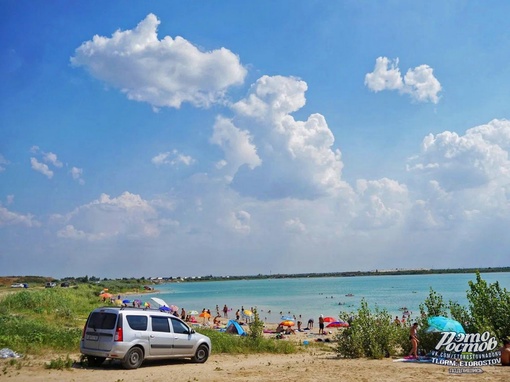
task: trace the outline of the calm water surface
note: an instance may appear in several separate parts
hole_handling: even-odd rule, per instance
[[[216,304],[221,308],[225,304],[234,311],[229,312],[229,317],[233,317],[236,310],[242,307],[246,309],[257,307],[261,318],[269,322],[279,322],[280,313],[301,316],[306,321],[310,318],[314,318],[316,322],[319,315],[336,316],[341,312],[349,312],[357,310],[363,297],[372,309],[377,306],[388,311],[393,315],[402,315],[401,308],[406,307],[414,317],[419,315],[419,304],[424,302],[429,294],[430,288],[442,295],[445,302],[453,300],[467,307],[466,293],[469,288],[468,281],[475,281],[475,274],[438,274],[436,275],[419,275],[340,277],[276,279],[176,283],[158,285],[159,292],[153,295],[143,295],[145,300],[151,296],[161,298],[169,304],[173,304],[186,309],[200,311],[204,308],[210,309],[214,316]],[[510,290],[510,273],[488,273],[480,275],[488,283],[499,282],[501,287]]]

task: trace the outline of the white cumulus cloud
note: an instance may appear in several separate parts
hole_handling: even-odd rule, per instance
[[[252,85],[247,96],[233,105],[232,110],[237,113],[234,120],[238,129],[249,131],[261,162],[260,166],[248,168],[241,167],[234,177],[233,184],[236,189],[264,198],[283,197],[314,198],[321,195],[334,194],[349,187],[341,180],[343,165],[340,151],[333,148],[334,137],[324,117],[317,113],[310,115],[306,121],[297,120],[290,114],[302,108],[306,102],[305,93],[308,85],[303,81],[293,77],[273,76],[275,77],[263,76]]]
[[[49,169],[49,168],[46,164],[39,162],[36,158],[32,157],[31,158],[30,160],[31,164],[31,168],[36,171],[44,175],[49,179],[51,179],[54,175],[53,171]]]
[[[437,104],[439,100],[439,93],[442,89],[441,85],[433,73],[433,69],[427,65],[421,65],[413,69],[409,69],[403,78],[398,67],[399,59],[393,61],[385,57],[377,57],[374,71],[365,75],[365,85],[371,90],[375,92],[386,90],[395,90],[402,94],[409,94],[415,101],[422,102],[430,102]]]
[[[408,207],[409,202],[409,198],[407,186],[399,183],[394,180],[383,178],[384,179],[370,181],[362,179],[357,181],[356,189],[359,195],[358,212],[353,221],[353,226],[359,228],[386,228],[401,223]]]
[[[222,168],[226,175],[230,179],[236,173],[240,166],[247,165],[252,169],[263,163],[257,154],[257,150],[252,142],[252,138],[248,131],[237,128],[230,119],[218,116],[213,129],[213,133],[210,142],[221,147],[225,154],[225,158],[222,163],[218,168]]]
[[[85,182],[82,177],[83,173],[83,169],[75,167],[72,167],[70,171],[72,178],[77,181],[80,185],[84,185],[85,183]]]
[[[43,153],[43,160],[47,163],[49,163],[58,168],[62,168],[63,166],[62,162],[59,161],[56,154],[50,152],[48,153]]]
[[[4,207],[0,203],[0,227],[5,226],[22,225],[28,227],[38,227],[42,224],[36,220],[34,216],[30,214],[22,214],[10,211]]]
[[[157,166],[166,165],[176,166],[180,164],[187,166],[189,166],[195,163],[195,159],[188,155],[185,155],[174,149],[174,150],[162,153],[160,153],[151,159],[151,162]]]
[[[429,179],[437,181],[439,185],[447,190],[456,190],[486,186],[489,182],[506,183],[510,180],[510,162],[508,156],[508,149],[510,149],[510,121],[504,120],[493,120],[488,124],[468,129],[464,135],[447,131],[434,135],[430,134],[424,138],[420,154],[411,159],[408,167],[410,171],[418,172]]]
[[[304,106],[306,102],[305,95],[307,88],[307,83],[294,77],[274,76],[269,76],[265,75],[260,78],[251,86],[250,93],[245,99],[239,101],[232,106],[237,113],[259,119],[266,118],[275,115],[280,118],[284,115],[291,113],[298,110]]]
[[[83,66],[95,77],[121,90],[129,99],[148,103],[155,107],[167,106],[177,108],[184,102],[188,102],[196,106],[207,107],[216,102],[221,102],[228,88],[243,83],[247,71],[240,63],[239,58],[228,49],[222,48],[204,52],[180,36],[174,38],[167,36],[159,40],[157,34],[157,28],[160,22],[154,14],[150,14],[132,30],[116,31],[111,38],[95,35],[92,40],[84,42],[76,51],[70,62],[75,66]]]
[[[156,237],[160,234],[158,216],[157,210],[150,203],[139,196],[128,192],[125,192],[119,196],[113,199],[108,194],[102,194],[99,199],[95,200],[88,204],[81,206],[62,218],[66,223],[65,227],[58,232],[58,236],[63,238],[84,239],[91,241],[103,240],[115,237],[133,238],[150,237]]]

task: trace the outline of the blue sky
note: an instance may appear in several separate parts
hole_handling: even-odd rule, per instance
[[[3,0],[0,6],[0,83],[0,275],[26,275],[122,277],[269,274],[386,269],[508,266],[510,215],[510,123],[509,119],[510,51],[507,2],[452,1],[378,2],[342,1],[195,1],[90,1],[84,2]]]

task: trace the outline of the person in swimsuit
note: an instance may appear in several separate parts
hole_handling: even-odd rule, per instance
[[[418,323],[415,323],[411,326],[410,331],[409,340],[411,341],[412,347],[411,352],[410,350],[409,356],[411,356],[415,358],[419,358],[417,353],[419,341],[417,337],[417,333]]]
[[[503,342],[503,348],[502,346],[500,350],[501,352],[501,362],[502,366],[510,366],[510,340],[508,339],[504,339]]]
[[[324,318],[322,314],[321,314],[319,318],[319,334],[325,334],[324,331]]]

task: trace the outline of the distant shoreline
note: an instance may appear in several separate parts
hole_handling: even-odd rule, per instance
[[[273,274],[265,275],[261,274],[257,275],[227,276],[217,276],[185,277],[160,277],[148,279],[153,282],[189,282],[212,281],[269,279],[300,278],[342,277],[376,276],[399,275],[411,275],[450,274],[466,274],[479,272],[482,273],[501,273],[510,272],[510,266],[508,267],[467,268],[424,269],[394,269],[367,271],[354,271],[314,273]]]
[[[212,275],[202,276],[183,276],[135,277],[131,277],[126,280],[140,280],[141,283],[149,283],[153,284],[173,282],[191,282],[214,281],[243,280],[272,279],[301,278],[345,277],[374,276],[426,275],[437,274],[466,274],[479,272],[482,273],[503,273],[510,272],[510,266],[508,267],[465,268],[424,269],[426,268],[414,269],[390,269],[367,271],[320,272],[308,273],[294,273],[284,274],[284,273],[249,275],[238,275],[216,276]],[[32,278],[41,279],[39,281],[72,280],[74,277],[66,277],[62,279],[56,278],[49,276],[22,275],[12,276],[0,276],[0,279],[5,286],[20,279]],[[118,280],[126,278],[106,278],[102,280]],[[155,291],[144,291],[150,293]]]

